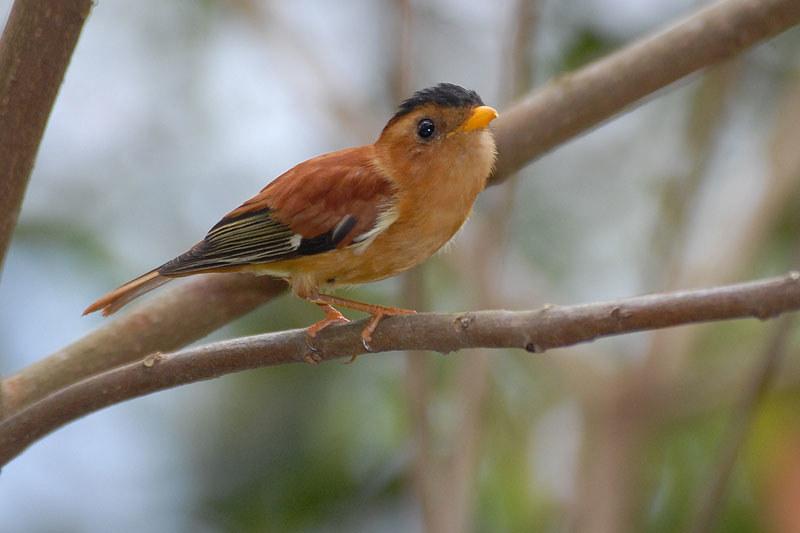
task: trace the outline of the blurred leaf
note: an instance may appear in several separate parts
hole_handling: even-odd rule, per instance
[[[617,45],[617,43],[591,29],[582,29],[566,46],[561,59],[561,71],[572,71],[601,57],[612,51]]]

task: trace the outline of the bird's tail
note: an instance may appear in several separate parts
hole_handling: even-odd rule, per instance
[[[105,295],[93,303],[83,311],[83,315],[102,310],[103,316],[107,316],[115,312],[132,300],[172,280],[172,278],[161,275],[157,269],[140,276],[134,279]]]

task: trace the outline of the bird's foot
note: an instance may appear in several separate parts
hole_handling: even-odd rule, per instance
[[[325,318],[309,326],[306,331],[308,336],[312,338],[316,337],[319,332],[328,327],[335,324],[342,324],[347,323],[350,321],[336,309],[332,306],[328,304],[318,304],[325,312]]]
[[[335,305],[370,314],[371,318],[361,334],[362,345],[367,352],[372,352],[371,342],[373,333],[382,319],[389,316],[416,314],[416,311],[412,310],[366,303],[330,295],[315,293],[314,295],[306,298],[325,310],[326,318],[308,328],[309,336],[313,337],[322,329],[333,323],[348,321],[332,306]],[[354,362],[359,354],[354,354],[347,364]]]
[[[343,324],[350,321],[333,307],[326,304],[319,304],[325,311],[325,318],[313,324],[306,329],[306,345],[309,351],[303,358],[305,362],[311,365],[316,365],[323,361],[320,350],[312,344],[312,340],[317,336],[319,332],[328,327],[335,324]]]
[[[373,350],[371,346],[372,336],[378,325],[382,319],[388,316],[392,316],[416,314],[416,311],[407,309],[374,305],[368,303],[373,309],[369,311],[372,315],[367,325],[361,333],[361,337],[362,345],[367,352],[372,352]],[[348,364],[354,362],[358,354],[354,354],[348,362]]]

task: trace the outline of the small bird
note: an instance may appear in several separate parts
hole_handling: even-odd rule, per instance
[[[112,291],[88,306],[83,315],[100,310],[106,317],[135,298],[177,277],[216,272],[244,272],[269,275],[287,280],[294,294],[321,307],[326,317],[306,329],[311,338],[330,325],[348,321],[334,306],[365,312],[372,316],[360,336],[366,349],[379,322],[386,316],[414,313],[415,311],[360,302],[324,293],[337,286],[359,284],[391,277],[420,264],[447,243],[465,222],[495,163],[496,147],[488,124],[498,116],[494,108],[485,106],[477,93],[453,84],[443,83],[419,91],[401,103],[374,143],[324,154],[300,163],[275,179],[255,196],[223,217],[200,242],[184,253]]]

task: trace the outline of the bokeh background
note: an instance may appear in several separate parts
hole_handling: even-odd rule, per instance
[[[718,531],[798,531],[800,487],[800,359],[797,327],[787,323],[789,335],[778,338],[774,322],[741,321],[620,337],[539,355],[508,351],[364,356],[353,365],[289,366],[253,371],[140,398],[89,416],[40,441],[5,468],[0,477],[0,531],[446,531],[685,530],[711,501]],[[399,101],[417,89],[445,80],[473,88],[502,112],[518,96],[702,7],[692,0],[313,1],[224,0],[140,2],[98,2],[84,30],[49,122],[0,285],[0,372],[10,374],[88,333],[104,319],[79,315],[96,296],[188,248],[221,216],[292,165],[318,153],[372,141]],[[486,191],[455,245],[410,276],[354,289],[350,295],[372,301],[446,311],[485,308],[531,309],[546,303],[575,303],[751,279],[797,268],[800,251],[800,36],[796,29],[736,59],[660,92],[638,107],[540,159],[509,182]],[[319,319],[316,307],[284,296],[212,336],[220,338],[298,327]],[[749,424],[741,406],[771,343],[783,357]],[[726,452],[742,441],[737,460],[718,498],[707,496],[714,480],[727,473]],[[730,429],[744,422],[744,440]],[[7,17],[10,1],[1,0],[0,13]]]

